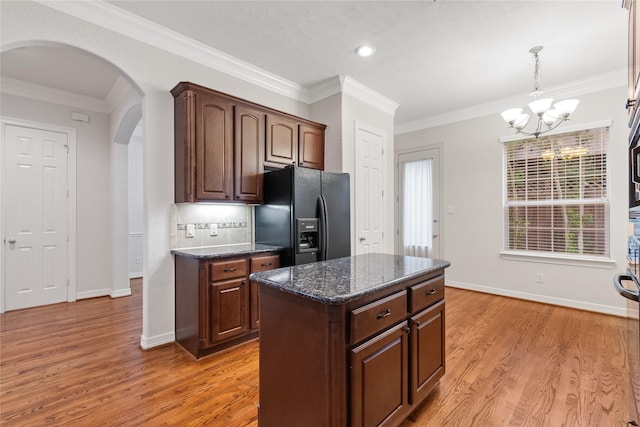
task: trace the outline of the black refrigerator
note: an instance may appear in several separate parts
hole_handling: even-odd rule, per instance
[[[255,208],[255,243],[283,246],[285,249],[281,255],[281,265],[286,266],[295,265],[350,256],[350,194],[349,175],[345,173],[334,173],[305,168],[290,167],[264,174],[264,204]]]

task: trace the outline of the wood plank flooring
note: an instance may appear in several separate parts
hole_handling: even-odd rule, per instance
[[[132,283],[133,296],[116,299],[99,298],[11,312],[0,315],[0,425],[5,426],[158,426],[162,425],[257,426],[258,380],[258,341],[253,341],[197,361],[175,344],[147,351],[138,348],[141,331],[141,283]],[[446,288],[447,371],[439,386],[402,426],[626,426],[628,414],[628,373],[625,319],[455,289]]]

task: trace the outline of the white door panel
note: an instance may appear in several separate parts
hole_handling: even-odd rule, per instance
[[[67,207],[68,187],[67,178],[68,156],[68,134],[6,124],[4,138],[4,199],[3,203],[5,226],[5,298],[7,310],[55,303],[67,300],[67,272],[68,242]]]
[[[380,132],[356,123],[355,141],[356,159],[355,212],[356,243],[355,243],[356,255],[366,253],[383,252],[383,238],[382,227],[383,219],[382,215],[384,203],[383,194],[383,153],[384,135]]]

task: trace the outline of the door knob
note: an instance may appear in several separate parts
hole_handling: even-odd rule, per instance
[[[359,236],[359,241],[362,242],[366,240],[366,238],[361,236],[360,238]]]
[[[9,245],[10,244],[14,244],[16,243],[16,239],[12,238],[8,240]]]

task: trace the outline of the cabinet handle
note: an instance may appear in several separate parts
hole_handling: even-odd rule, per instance
[[[414,325],[418,326],[422,323],[418,320],[417,320],[413,322],[416,324]]]
[[[264,267],[270,266],[273,264],[270,262],[268,263],[262,263],[261,266]]]
[[[387,317],[391,314],[391,310],[390,309],[386,309],[386,311],[378,313],[377,315],[377,319],[382,319]]]
[[[405,328],[401,328],[408,334],[410,333],[410,328],[407,326],[403,327]]]
[[[634,98],[633,100],[628,98],[625,105],[625,109],[627,109],[627,110],[631,107],[635,106],[636,101]]]
[[[426,295],[433,295],[437,293],[436,289],[426,290]]]
[[[233,272],[237,270],[237,268],[236,267],[232,267],[230,268],[224,268],[223,272]]]

